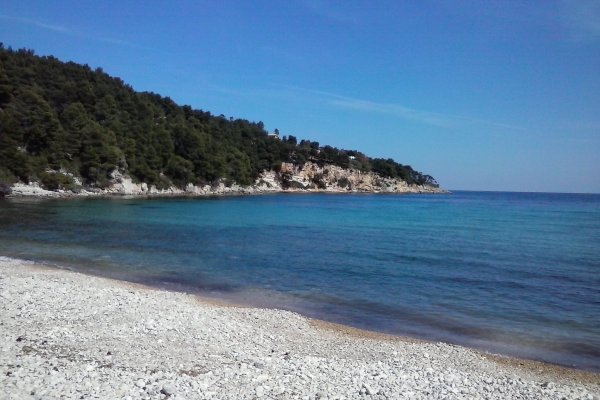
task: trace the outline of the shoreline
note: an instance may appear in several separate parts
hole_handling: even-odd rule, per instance
[[[129,277],[125,275],[120,276],[116,275],[104,274],[98,270],[81,270],[74,267],[43,261],[37,261],[8,257],[0,255],[0,263],[3,257],[33,264],[33,268],[57,270],[108,280],[120,285],[128,285],[143,290],[150,290],[180,293],[195,297],[201,302],[221,307],[229,307],[249,309],[262,309],[289,312],[300,315],[317,328],[335,331],[353,336],[383,340],[398,340],[411,343],[425,343],[432,344],[441,343],[451,346],[455,346],[479,353],[483,356],[501,363],[514,366],[518,365],[533,371],[552,371],[556,374],[561,372],[580,376],[583,380],[595,379],[600,385],[600,370],[594,370],[532,358],[528,358],[514,354],[496,352],[492,349],[488,349],[447,341],[443,339],[434,340],[423,337],[373,330],[363,327],[329,319],[325,316],[315,316],[301,308],[289,307],[276,307],[273,302],[258,301],[246,296],[229,296],[219,291],[207,291],[195,288],[182,283],[151,281]]]
[[[332,331],[341,334],[361,338],[365,338],[383,341],[397,341],[418,344],[436,344],[441,343],[448,346],[453,346],[471,351],[477,353],[481,356],[499,365],[520,369],[522,372],[531,374],[540,379],[568,379],[574,382],[595,384],[600,386],[600,372],[592,371],[530,359],[522,358],[488,352],[473,348],[444,342],[438,342],[406,336],[388,334],[364,329],[308,317],[305,317],[315,326],[319,329]]]
[[[596,370],[532,358],[528,358],[515,354],[496,352],[494,350],[448,341],[441,339],[436,340],[423,337],[373,330],[363,327],[329,319],[325,316],[315,316],[303,309],[292,307],[275,307],[272,302],[254,301],[251,297],[243,296],[229,296],[217,290],[216,292],[201,290],[182,283],[151,281],[129,277],[125,275],[120,276],[116,275],[104,274],[98,270],[82,270],[72,267],[49,262],[28,260],[9,257],[5,257],[27,263],[32,263],[34,268],[57,270],[108,280],[120,285],[130,285],[139,289],[181,293],[195,297],[201,302],[221,307],[229,307],[249,309],[264,309],[268,310],[290,312],[301,316],[320,329],[336,331],[353,336],[383,340],[397,340],[412,343],[426,343],[431,344],[442,343],[446,345],[459,347],[481,354],[482,356],[503,364],[522,367],[532,371],[546,371],[556,375],[561,373],[577,376],[584,380],[600,384],[600,370]],[[0,262],[4,257],[0,255]]]
[[[286,165],[282,173],[269,170],[263,171],[253,184],[245,186],[219,179],[211,184],[197,185],[189,182],[185,187],[172,186],[161,189],[143,182],[135,183],[131,177],[118,171],[113,171],[108,185],[104,188],[90,187],[83,185],[80,178],[69,175],[78,185],[78,191],[61,189],[49,190],[42,188],[39,182],[14,183],[6,193],[0,193],[8,197],[52,197],[56,198],[121,196],[150,197],[171,197],[175,196],[204,197],[235,195],[235,196],[259,194],[280,193],[400,193],[450,193],[436,185],[409,183],[398,178],[387,178],[371,172],[362,172],[330,165],[320,166],[309,162],[300,167],[292,164]]]
[[[595,370],[547,361],[540,359],[522,357],[518,355],[498,352],[464,344],[447,341],[443,339],[436,340],[417,336],[411,336],[404,334],[373,330],[363,327],[329,319],[325,316],[315,316],[300,307],[274,307],[272,302],[258,301],[246,296],[228,296],[222,292],[209,292],[179,283],[163,283],[143,281],[135,281],[98,273],[66,269],[71,272],[108,279],[120,283],[134,285],[151,290],[162,290],[177,293],[183,293],[197,297],[200,301],[219,306],[250,309],[263,309],[290,312],[297,314],[306,319],[314,326],[318,328],[338,332],[342,334],[357,337],[413,343],[442,344],[450,346],[455,346],[478,353],[482,356],[503,364],[522,367],[533,372],[543,371],[555,374],[559,373],[572,374],[590,382],[597,382],[600,386],[600,370]],[[50,266],[49,268],[62,268]]]
[[[103,317],[102,309],[94,310],[96,303],[86,303],[87,296],[99,297],[111,302],[113,297],[101,296],[105,291],[116,292],[121,312],[132,306],[140,306],[143,314],[157,311],[143,302],[168,302],[168,313],[211,314],[213,318],[203,318],[208,325],[190,326],[191,331],[209,335],[203,345],[218,348],[208,354],[195,354],[206,360],[217,354],[222,357],[229,353],[265,353],[258,365],[272,363],[276,346],[283,344],[283,359],[274,363],[282,369],[291,358],[298,357],[312,365],[316,356],[320,361],[313,366],[318,368],[310,373],[314,378],[318,372],[323,374],[323,381],[329,380],[337,369],[323,371],[324,365],[341,362],[342,375],[351,388],[345,398],[361,398],[369,392],[391,395],[407,377],[403,375],[417,376],[415,388],[424,383],[420,377],[438,376],[443,382],[441,387],[430,387],[427,395],[418,398],[431,398],[429,395],[445,393],[454,398],[481,393],[480,388],[493,398],[507,398],[511,390],[524,390],[530,398],[546,398],[558,391],[565,398],[594,398],[584,396],[600,396],[600,373],[578,370],[534,361],[498,356],[459,346],[373,332],[305,317],[296,313],[272,309],[261,309],[215,300],[209,297],[175,292],[146,285],[113,279],[27,261],[0,257],[0,295],[5,304],[19,302],[11,293],[29,293],[28,298],[34,297],[43,303],[36,304],[40,308],[52,308],[52,304],[46,304],[42,301],[56,292],[58,304],[62,294],[72,308],[82,308],[85,314]],[[11,377],[6,370],[7,366],[18,362],[7,355],[14,346],[13,355],[21,364],[28,355],[39,356],[44,352],[36,350],[32,355],[23,351],[27,346],[36,349],[35,343],[51,342],[52,338],[45,338],[43,332],[24,334],[25,342],[33,341],[34,345],[24,345],[16,338],[7,342],[0,353],[0,382],[10,390]],[[269,393],[274,398],[294,398],[303,393],[297,386],[286,392],[285,387],[265,384],[264,368],[257,368],[255,376],[246,384],[252,386],[252,396]],[[120,321],[138,327],[126,337],[133,343],[143,343],[142,347],[153,347],[146,340],[157,328],[147,329],[145,318],[139,330],[136,313]],[[380,373],[389,377],[385,382],[360,383],[361,374],[355,371],[356,367],[377,365],[396,366]],[[18,315],[14,321],[7,321],[8,314],[14,311],[10,306],[3,306],[1,328],[5,329],[14,326],[18,331],[21,325],[39,327],[48,318],[40,315],[30,320],[19,320]],[[245,327],[243,338],[233,344],[211,336],[213,328],[220,327],[220,334],[232,339],[241,326]],[[76,315],[62,315],[62,309],[53,309],[50,314],[60,320],[73,318],[83,325],[99,323]],[[219,398],[247,398],[245,389],[237,386],[228,393],[217,391]],[[119,345],[111,337],[110,330],[104,333],[105,323],[94,331],[104,332],[101,342],[114,347]],[[52,321],[53,330],[70,327],[84,339],[89,333],[77,331],[77,324],[62,325]],[[473,376],[481,375],[481,387],[474,383],[458,385],[457,375],[471,381]],[[248,372],[248,363],[233,356],[232,362]],[[158,316],[170,320],[172,324],[184,325],[189,321],[176,318],[172,320],[159,312]],[[200,390],[191,398],[208,398],[207,390]],[[184,346],[187,351],[198,353],[203,346]],[[179,350],[167,345],[166,355]],[[78,287],[88,288],[84,294],[72,290]],[[448,370],[454,371],[453,378],[446,380]],[[56,361],[49,352],[44,363],[48,369],[48,357]],[[87,343],[92,347],[97,345],[97,338]],[[44,291],[49,286],[58,289],[49,293]],[[64,387],[76,385],[67,379]],[[188,380],[205,374],[195,376],[183,374]],[[141,388],[133,384],[133,392],[139,392]],[[184,335],[179,339],[186,342],[190,338]],[[77,367],[82,367],[81,361],[74,360]],[[158,391],[156,398],[167,397]],[[157,324],[156,318],[152,318],[152,326]],[[7,284],[16,283],[7,290]],[[96,365],[104,361],[96,359]],[[88,359],[85,369],[90,368]],[[578,395],[572,397],[573,389]],[[248,341],[257,344],[248,346]],[[25,287],[31,283],[33,289]],[[45,398],[54,396],[50,392]],[[72,345],[83,341],[78,339]],[[249,384],[261,381],[259,385]],[[165,333],[173,332],[166,328]],[[169,335],[162,339],[168,341]],[[97,371],[95,366],[90,372]],[[470,388],[476,388],[471,394]]]
[[[136,193],[125,193],[113,191],[107,191],[103,190],[99,192],[84,190],[79,193],[68,191],[52,191],[39,188],[39,190],[28,191],[21,189],[14,190],[3,198],[16,200],[21,199],[81,199],[85,198],[134,199],[173,198],[213,198],[255,196],[286,194],[294,195],[295,194],[322,194],[371,195],[404,195],[427,194],[437,195],[442,194],[452,194],[449,190],[435,188],[417,189],[410,191],[386,191],[382,190],[374,191],[359,191],[328,189],[288,189],[266,190],[246,190],[246,188],[202,193],[179,191],[173,192],[167,191]]]

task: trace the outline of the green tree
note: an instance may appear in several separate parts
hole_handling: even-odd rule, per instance
[[[109,175],[116,169],[129,174],[137,181],[164,187],[171,184],[184,185],[188,183],[213,183],[220,179],[250,185],[265,169],[276,169],[284,162],[303,164],[309,161],[374,172],[384,176],[399,177],[410,183],[437,184],[433,178],[389,159],[371,159],[358,152],[339,149],[289,135],[283,141],[269,138],[262,122],[251,122],[178,105],[169,98],[153,93],[138,93],[120,79],[111,77],[101,69],[69,62],[65,63],[53,57],[39,57],[31,50],[23,49],[15,51],[0,45],[0,179],[10,181],[43,180],[49,188],[68,185],[59,174],[47,170],[66,171],[80,176],[90,185],[102,186],[108,183]]]

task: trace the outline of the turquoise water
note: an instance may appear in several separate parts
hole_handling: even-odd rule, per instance
[[[207,199],[97,199],[0,202],[0,255],[43,261],[93,273],[201,293],[253,305],[284,308],[315,317],[377,331],[455,343],[506,354],[600,371],[600,195],[458,192],[451,195],[277,195]]]

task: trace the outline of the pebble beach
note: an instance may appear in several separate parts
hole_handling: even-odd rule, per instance
[[[288,311],[241,307],[221,304],[189,294],[167,291],[93,276],[0,256],[0,399],[13,399],[354,399],[600,399],[600,374],[576,370],[530,361],[504,358],[449,344],[420,341],[377,334],[313,320]]]

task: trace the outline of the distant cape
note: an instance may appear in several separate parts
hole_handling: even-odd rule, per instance
[[[402,192],[434,192],[440,190],[434,178],[392,160],[371,158],[356,150],[345,150],[307,140],[298,140],[295,136],[265,131],[263,123],[214,115],[209,112],[178,105],[170,99],[153,93],[135,91],[121,80],[96,69],[70,62],[63,62],[51,56],[37,57],[32,50],[13,50],[0,45],[0,180],[7,188],[1,191],[6,195],[11,188],[17,195],[28,192],[93,193],[117,192],[158,193],[189,193],[228,192],[245,192],[277,191]]]

